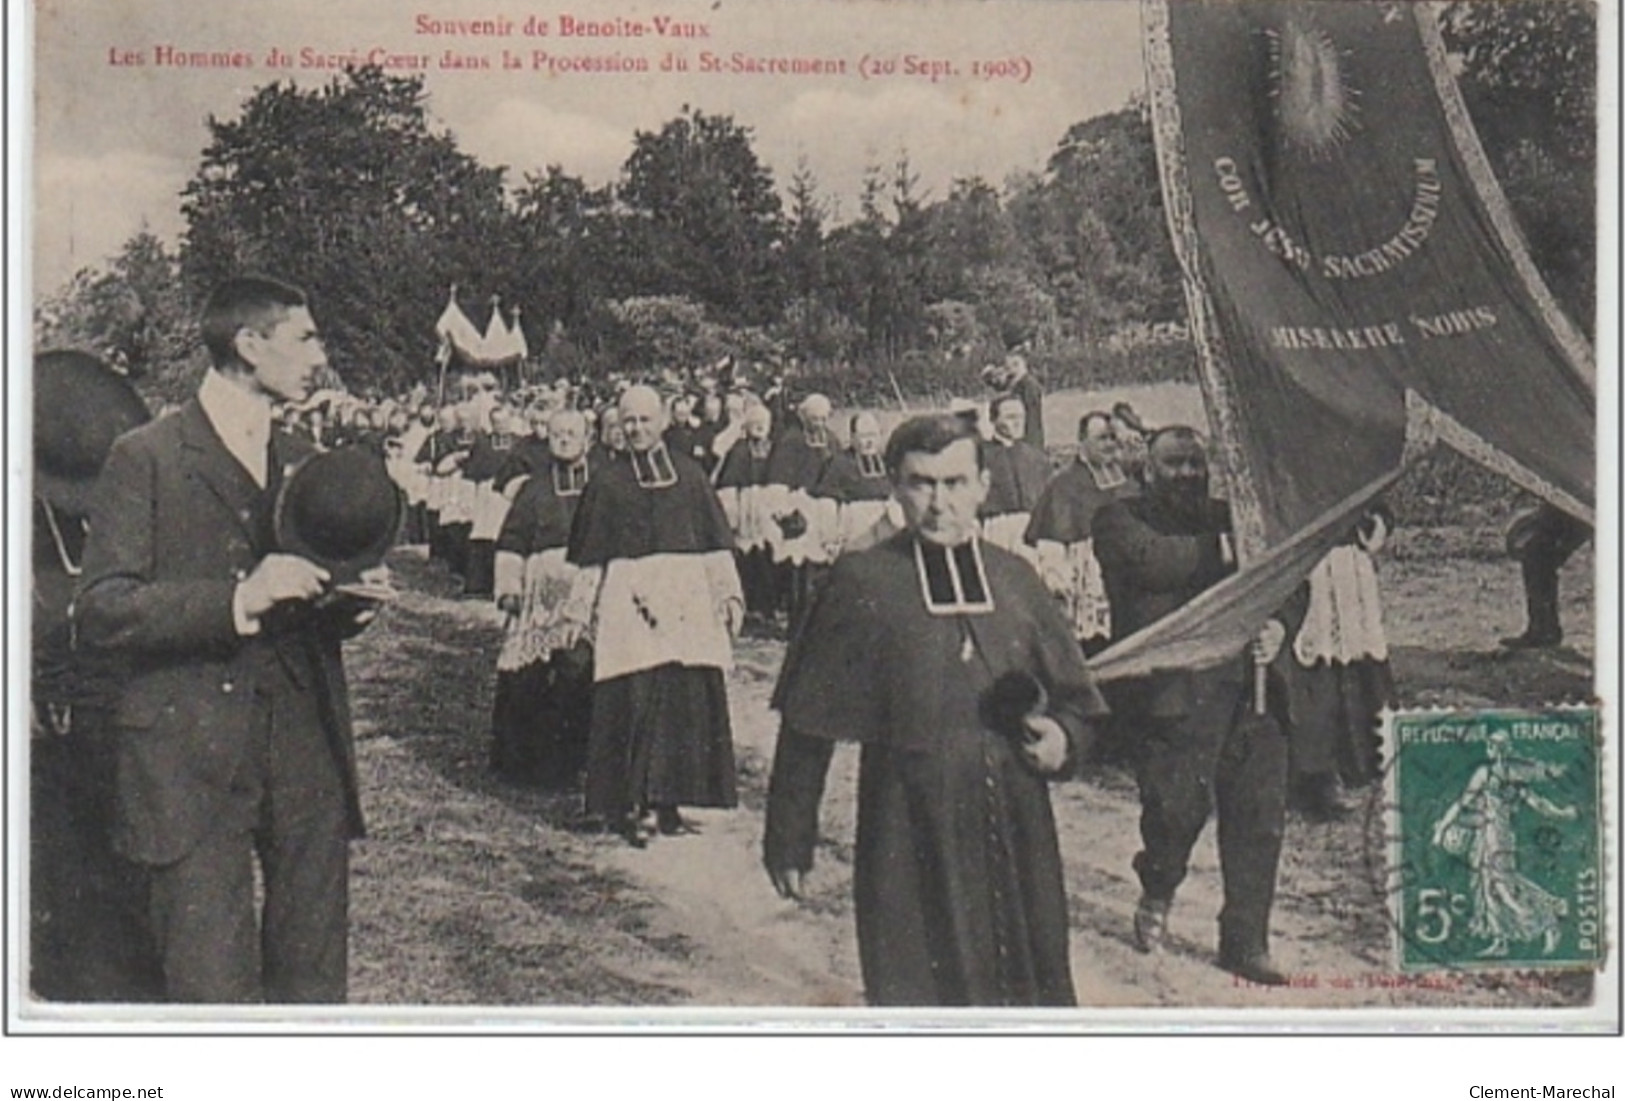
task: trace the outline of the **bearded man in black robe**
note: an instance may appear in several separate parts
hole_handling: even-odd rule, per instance
[[[1132,863],[1143,890],[1133,919],[1136,948],[1149,954],[1163,950],[1174,894],[1187,875],[1191,851],[1210,817],[1216,813],[1224,904],[1219,916],[1220,966],[1245,980],[1266,985],[1284,985],[1288,980],[1269,954],[1269,925],[1284,828],[1289,753],[1282,712],[1286,687],[1272,667],[1288,631],[1301,623],[1302,609],[1290,602],[1263,629],[1249,650],[1207,669],[1161,671],[1119,683],[1113,701],[1119,723],[1133,733],[1142,810],[1140,824],[1142,847]],[[1196,598],[1235,570],[1229,504],[1209,496],[1209,469],[1202,437],[1186,426],[1169,426],[1150,437],[1144,494],[1107,502],[1093,517],[1094,543],[1108,594],[1115,638],[1125,638]]]
[[[778,892],[798,898],[818,840],[817,811],[835,740],[862,743],[854,882],[857,930],[866,997],[874,1005],[1075,1005],[1069,962],[1066,898],[1048,784],[1081,755],[1091,720],[1105,710],[1067,627],[1034,571],[1014,555],[980,540],[976,514],[988,488],[975,431],[951,415],[905,421],[888,442],[885,461],[908,526],[879,545],[838,558],[787,658],[773,701],[782,716],[766,814],[765,865]]]

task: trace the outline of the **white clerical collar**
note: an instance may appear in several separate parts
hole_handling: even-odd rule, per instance
[[[1090,473],[1099,489],[1111,489],[1126,483],[1126,477],[1119,464],[1113,463],[1104,468],[1098,467],[1088,459],[1080,452],[1078,456],[1079,462],[1083,463]]]
[[[631,451],[630,455],[637,482],[641,487],[651,489],[669,488],[677,483],[677,475],[664,443],[658,443],[645,452]]]
[[[211,368],[206,373],[197,393],[199,403],[206,417],[225,446],[262,489],[268,484],[268,454],[271,424],[271,403],[265,396],[240,384]]]
[[[584,490],[589,475],[588,458],[584,455],[571,463],[564,463],[556,460],[551,464],[555,496],[562,497],[579,496]]]
[[[916,537],[914,541],[914,557],[923,600],[927,611],[934,615],[987,614],[994,610],[993,594],[988,581],[978,538],[950,547],[944,547]]]

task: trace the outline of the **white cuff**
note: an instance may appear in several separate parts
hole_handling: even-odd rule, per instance
[[[497,600],[510,595],[517,596],[522,595],[524,584],[525,559],[516,552],[506,551],[497,551],[494,561],[494,595]]]
[[[259,618],[251,616],[247,613],[244,606],[243,583],[239,582],[233,590],[232,605],[232,613],[234,625],[238,635],[245,637],[257,635],[260,631],[261,625]]]

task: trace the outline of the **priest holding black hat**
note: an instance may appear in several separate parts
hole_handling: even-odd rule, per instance
[[[773,700],[782,717],[770,786],[764,847],[767,873],[782,896],[799,897],[818,842],[818,810],[835,740],[862,744],[853,889],[865,998],[873,1005],[1059,1006],[1076,1004],[1069,963],[1066,892],[1048,785],[1081,756],[1091,723],[1105,709],[1059,611],[1028,564],[979,538],[977,514],[989,486],[976,431],[957,417],[935,415],[905,421],[889,440],[884,459],[908,527],[880,544],[839,557],[788,655]]]
[[[282,486],[315,448],[272,424],[274,403],[304,401],[327,357],[303,292],[272,279],[244,277],[219,284],[203,309],[202,336],[213,363],[192,401],[115,442],[98,484],[74,615],[79,645],[123,658],[128,670],[114,711],[118,745],[116,845],[150,872],[152,921],[168,1000],[183,1002],[339,1003],[346,999],[348,843],[363,831],[340,641],[364,627],[377,613],[378,557],[392,539],[401,508],[393,489],[332,492],[319,480],[297,494],[279,519],[275,508]],[[371,486],[389,482],[380,459],[369,455],[364,466],[337,462]],[[365,517],[334,517],[325,502],[362,500]],[[297,554],[277,539],[278,529],[296,542]]]

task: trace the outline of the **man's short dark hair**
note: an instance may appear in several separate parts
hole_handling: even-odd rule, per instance
[[[245,328],[262,332],[272,326],[291,310],[309,306],[304,292],[293,286],[267,277],[247,276],[229,279],[216,286],[203,309],[200,327],[204,343],[215,367],[223,367],[238,361],[235,343],[238,333]]]
[[[1147,440],[1147,450],[1154,450],[1160,441],[1166,438],[1184,442],[1194,443],[1206,451],[1206,441],[1203,435],[1194,428],[1184,425],[1169,425],[1157,429],[1151,432]]]
[[[911,453],[938,454],[960,440],[970,440],[979,444],[981,438],[974,426],[962,417],[952,414],[929,414],[910,418],[894,429],[887,442],[884,454],[884,463],[889,474],[895,478],[904,458]],[[983,469],[984,457],[979,446],[975,449],[978,470]]]
[[[1109,431],[1112,427],[1112,414],[1102,410],[1093,410],[1082,415],[1078,424],[1078,436],[1080,440],[1087,438],[1090,422],[1099,421],[1105,424]]]

